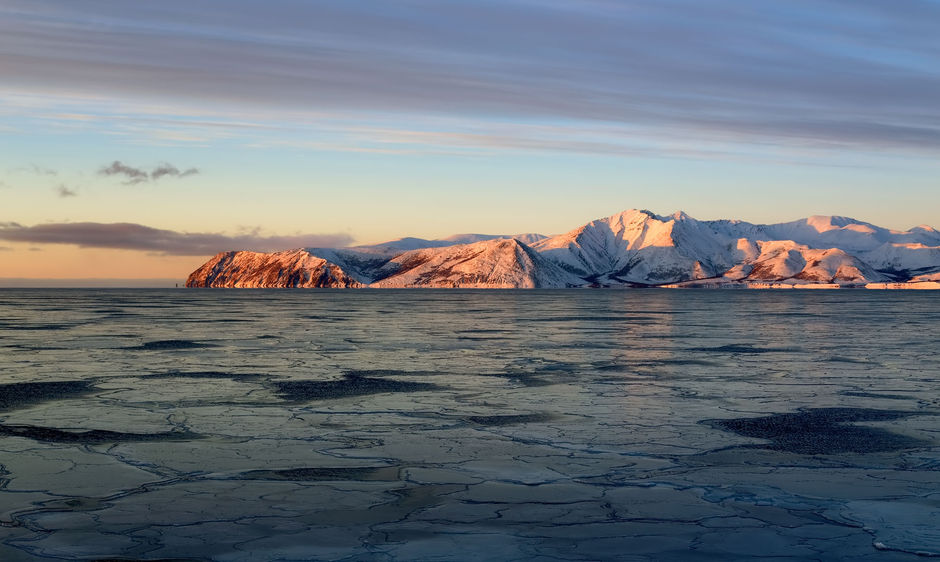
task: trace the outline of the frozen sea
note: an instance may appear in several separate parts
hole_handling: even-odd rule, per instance
[[[0,561],[77,559],[318,560],[915,560],[940,553],[940,297],[932,291],[563,290],[545,291],[381,290],[126,290],[0,289]]]

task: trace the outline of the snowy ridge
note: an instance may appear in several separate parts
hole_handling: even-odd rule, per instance
[[[550,288],[583,285],[583,280],[566,272],[518,240],[505,238],[484,241],[440,249],[426,249],[407,252],[395,257],[384,266],[380,275],[381,279],[374,283],[374,287],[453,287],[476,288]]]
[[[587,223],[564,234],[548,237],[534,233],[506,236],[463,234],[435,240],[404,238],[380,244],[347,248],[310,248],[271,253],[225,252],[214,257],[188,277],[187,287],[426,287],[555,288],[579,286],[823,286],[837,288],[842,286],[935,284],[940,277],[940,232],[924,224],[907,231],[890,230],[850,218],[837,216],[816,216],[785,223],[761,225],[735,220],[699,221],[680,211],[668,216],[633,209]]]
[[[373,253],[392,255],[407,251],[429,248],[436,248],[467,244],[496,239],[506,238],[515,239],[527,244],[531,244],[548,237],[534,233],[526,233],[514,235],[494,235],[470,233],[452,235],[445,238],[432,240],[410,237],[402,238],[378,244],[357,246],[349,249],[364,253]]]
[[[757,257],[733,268],[724,274],[727,278],[735,278],[737,273],[744,274],[734,280],[763,281],[785,281],[794,284],[814,283],[833,284],[857,284],[875,281],[885,281],[887,278],[856,258],[837,248],[825,249],[811,249],[791,241],[770,241],[759,243],[760,253]]]

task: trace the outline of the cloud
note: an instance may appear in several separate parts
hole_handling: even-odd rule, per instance
[[[34,164],[30,166],[30,171],[38,175],[54,176],[58,176],[58,171],[53,169],[41,167]]]
[[[12,248],[5,246],[0,246],[0,252],[7,251],[13,251],[13,248]]]
[[[195,168],[191,168],[181,171],[174,166],[167,164],[162,164],[149,173],[152,180],[157,180],[164,176],[180,177],[180,178],[198,174],[199,170]]]
[[[114,161],[110,166],[102,167],[98,173],[107,176],[123,176],[128,179],[122,183],[128,185],[132,185],[150,181],[155,181],[166,176],[182,178],[200,173],[197,168],[189,168],[183,171],[168,163],[164,163],[156,167],[149,173],[143,169],[133,167],[126,165],[119,161]]]
[[[63,184],[59,184],[55,189],[55,191],[60,198],[74,197],[78,195],[77,191],[73,190],[69,188]]]
[[[4,80],[26,95],[41,92],[116,99],[158,100],[174,106],[184,102],[201,107],[277,108],[286,115],[306,111],[451,115],[476,120],[609,122],[700,139],[717,137],[801,147],[806,144],[940,152],[940,79],[936,25],[940,15],[940,3],[930,0],[900,0],[891,3],[855,0],[800,0],[754,5],[736,0],[671,0],[659,2],[597,0],[404,2],[325,0],[314,3],[278,0],[263,4],[237,0],[222,18],[214,4],[169,0],[158,3],[117,3],[113,0],[89,0],[81,3],[46,0],[13,0],[0,22],[0,36],[5,37]]]
[[[141,169],[128,166],[119,161],[114,161],[110,166],[101,168],[98,173],[105,176],[123,176],[127,178],[124,183],[130,185],[149,181],[149,174]]]
[[[353,240],[351,236],[343,233],[329,234],[303,234],[287,236],[262,236],[257,230],[235,235],[228,235],[216,233],[191,233],[160,229],[133,223],[98,223],[90,222],[68,223],[54,223],[26,226],[13,222],[0,223],[0,240],[39,244],[67,244],[87,248],[99,248],[147,251],[164,255],[190,256],[213,255],[221,251],[238,250],[271,251],[302,247],[342,247],[350,245]]]
[[[57,170],[40,166],[36,164],[30,164],[26,166],[12,169],[11,172],[27,173],[44,176],[57,176],[58,172]]]

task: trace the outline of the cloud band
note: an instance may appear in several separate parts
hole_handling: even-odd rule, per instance
[[[287,236],[262,236],[257,234],[229,235],[214,233],[191,233],[160,229],[133,223],[96,223],[92,222],[56,223],[28,226],[10,222],[0,224],[0,241],[42,244],[68,244],[86,248],[96,248],[146,251],[167,255],[187,256],[212,255],[222,251],[237,250],[270,251],[301,247],[341,247],[350,245],[353,240],[351,236],[343,233],[329,234],[306,234]]]

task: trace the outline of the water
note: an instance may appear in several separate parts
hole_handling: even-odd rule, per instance
[[[0,560],[96,558],[250,560],[366,559],[371,560],[651,560],[806,559],[907,560],[940,553],[940,335],[940,301],[931,292],[871,291],[433,291],[1,290],[0,312]]]

